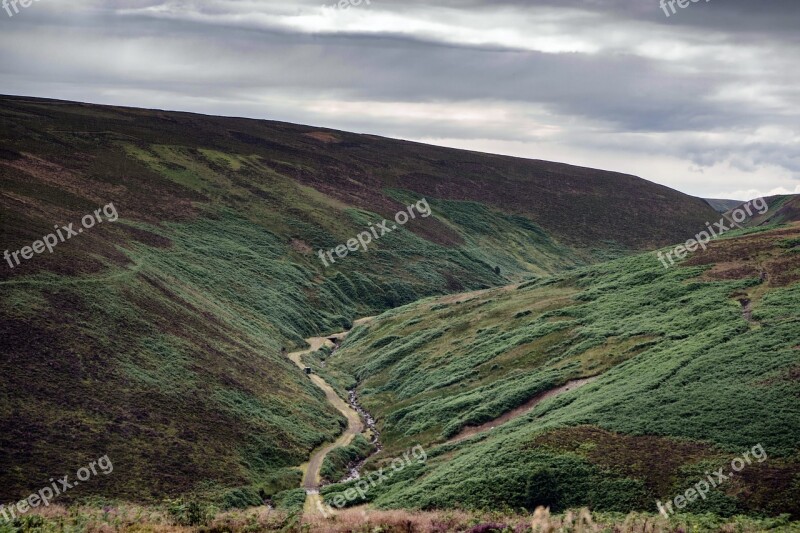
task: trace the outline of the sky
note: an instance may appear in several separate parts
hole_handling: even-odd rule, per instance
[[[658,0],[368,0],[277,1],[251,0],[36,0],[27,7],[0,9],[0,93],[284,121],[406,139],[446,146],[548,160],[629,173],[701,197],[745,200],[765,195],[800,192],[800,0],[686,0],[661,7]]]

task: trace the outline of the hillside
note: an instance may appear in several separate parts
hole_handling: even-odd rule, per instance
[[[473,153],[375,137],[281,123],[2,96],[0,100],[0,209],[3,250],[9,251],[0,274],[0,325],[3,378],[0,400],[0,502],[22,497],[51,477],[71,471],[104,454],[113,458],[116,475],[95,479],[63,497],[63,501],[95,494],[143,501],[190,493],[220,501],[253,501],[300,484],[299,466],[319,443],[333,440],[346,422],[281,351],[302,345],[305,336],[347,328],[353,319],[435,295],[488,288],[683,239],[715,215],[705,202],[635,177],[560,164]],[[432,210],[361,250],[325,268],[317,253],[347,242],[373,224],[425,199]],[[61,235],[52,251],[36,249],[35,240]]]
[[[712,208],[721,213],[725,213],[741,205],[746,202],[742,200],[707,199],[705,200]]]
[[[372,459],[373,469],[418,443],[426,448],[429,461],[370,491],[366,500],[379,507],[529,509],[545,504],[556,510],[585,505],[596,510],[658,512],[655,501],[668,501],[711,473],[760,444],[767,458],[748,465],[727,484],[686,508],[685,513],[800,515],[800,306],[800,223],[785,227],[741,231],[715,242],[672,269],[665,269],[652,252],[512,286],[425,300],[384,313],[369,324],[355,329],[328,363],[328,373],[347,385],[356,384],[361,403],[377,418],[385,453]],[[324,491],[329,502],[345,487],[331,486]]]
[[[763,226],[773,224],[781,224],[800,221],[800,195],[781,195],[766,198],[770,209],[762,215],[757,216],[747,222],[749,226]]]

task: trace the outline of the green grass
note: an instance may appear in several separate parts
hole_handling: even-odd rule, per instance
[[[435,508],[463,505],[469,508],[532,507],[537,502],[559,509],[580,505],[609,510],[652,509],[655,500],[679,494],[699,478],[691,457],[670,472],[645,452],[683,440],[699,444],[709,462],[729,460],[758,443],[769,452],[770,461],[752,467],[743,480],[722,491],[699,509],[728,515],[741,512],[798,513],[800,478],[797,444],[800,440],[800,391],[795,376],[800,354],[800,284],[762,287],[760,279],[703,280],[707,267],[677,267],[666,271],[653,254],[625,258],[528,283],[515,290],[497,289],[456,302],[449,298],[420,302],[386,313],[348,338],[332,364],[362,381],[358,391],[365,407],[377,417],[388,454],[417,442],[432,447],[467,426],[481,424],[570,379],[600,374],[600,380],[541,403],[532,412],[471,442],[438,448],[426,469],[413,478],[378,488],[372,498],[377,506]],[[612,432],[600,442],[595,434],[580,437],[586,448],[564,448],[579,437],[567,435],[547,449],[531,444],[540,436],[580,426]],[[771,232],[743,235],[719,245],[732,246],[750,238],[771,244],[769,261],[779,265],[790,253]],[[610,453],[613,444],[629,436],[634,439],[618,451],[624,458],[609,465],[587,450],[599,448]],[[736,294],[765,293],[754,306],[753,325],[744,320]],[[650,460],[650,468],[630,469],[628,464]],[[644,456],[633,450],[642,443]],[[655,483],[661,475],[667,484]]]
[[[273,499],[276,509],[287,511],[291,513],[298,513],[302,511],[306,498],[306,493],[305,489],[299,488],[295,488],[278,493]]]

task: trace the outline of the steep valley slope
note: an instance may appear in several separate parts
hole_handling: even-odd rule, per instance
[[[507,285],[682,241],[717,215],[706,202],[632,176],[554,163],[475,153],[292,124],[6,96],[0,98],[0,221],[3,251],[15,252],[105,206],[113,206],[119,220],[108,219],[16,265],[4,258],[0,272],[0,321],[2,377],[0,404],[0,501],[11,501],[105,454],[114,461],[115,475],[95,479],[63,497],[63,501],[95,495],[146,501],[190,493],[217,501],[254,502],[300,484],[300,466],[315,447],[338,436],[346,422],[283,352],[304,346],[304,337],[348,328],[356,317],[374,314],[425,298]],[[416,219],[327,268],[316,253],[344,244],[368,226],[424,199],[434,214]],[[500,412],[512,393],[498,389],[496,399],[477,414],[462,406],[427,427],[397,425],[396,432],[437,434]],[[554,368],[526,382],[522,395],[581,372],[572,367]],[[565,281],[529,289],[552,292],[554,310],[578,290]],[[515,351],[497,364],[534,368],[527,355],[514,363]],[[620,337],[633,352],[653,335]],[[566,335],[557,317],[537,327]],[[403,392],[409,399],[427,389],[409,381]],[[442,390],[460,390],[458,380],[446,383],[434,375]]]
[[[369,324],[355,329],[327,364],[327,374],[349,388],[355,385],[363,405],[377,418],[385,453],[372,459],[372,468],[389,467],[389,460],[414,445],[424,446],[430,459],[370,490],[366,500],[379,507],[529,509],[545,504],[556,510],[584,506],[599,510],[657,512],[656,501],[668,501],[721,467],[730,473],[732,460],[759,445],[766,455],[684,510],[690,513],[800,515],[800,222],[783,226],[736,231],[667,270],[652,252],[513,285],[454,296],[429,298],[382,314]],[[584,378],[597,378],[544,400],[507,421],[498,418],[543,393]],[[330,502],[350,485],[329,486],[323,493]],[[463,440],[454,438],[466,429],[482,426],[482,431]]]

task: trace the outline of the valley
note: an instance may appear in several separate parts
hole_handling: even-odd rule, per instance
[[[368,501],[379,508],[410,504],[423,509],[448,507],[453,500],[476,508],[506,504],[528,508],[545,500],[553,510],[590,501],[591,508],[624,511],[632,505],[644,511],[685,484],[699,471],[760,442],[771,453],[769,462],[749,470],[736,486],[694,506],[693,512],[769,512],[779,507],[797,513],[796,475],[799,470],[794,435],[800,428],[796,382],[791,378],[798,364],[797,292],[800,261],[791,243],[800,235],[800,225],[780,229],[740,234],[712,243],[707,256],[697,253],[674,271],[664,271],[652,253],[623,259],[510,287],[493,289],[461,298],[432,298],[384,313],[367,326],[353,330],[332,363],[342,374],[356,377],[364,406],[377,417],[387,457],[418,442],[433,458],[417,478],[378,488]],[[744,317],[739,299],[747,294],[751,312]],[[765,280],[752,276],[760,267],[769,273]],[[500,426],[497,421],[519,413],[519,417]],[[490,430],[465,440],[477,428]],[[553,398],[548,392],[558,387],[564,392]],[[333,496],[339,488],[329,487],[322,493]],[[724,264],[735,257],[748,259]]]
[[[327,455],[335,448],[348,446],[356,435],[361,434],[365,428],[362,417],[352,406],[347,404],[327,382],[314,373],[308,375],[315,385],[324,391],[327,401],[341,413],[347,420],[347,427],[338,439],[332,443],[323,446],[313,452],[308,463],[300,467],[304,471],[303,480],[303,486],[308,495],[304,508],[305,512],[312,514],[319,512],[322,501],[319,497],[319,490],[321,482],[320,470]],[[331,339],[341,340],[347,337],[347,332],[341,332],[323,337],[312,337],[305,340],[310,347],[306,350],[291,353],[287,356],[303,371],[308,368],[302,360],[303,356],[320,349],[325,346],[331,349],[334,345]],[[353,325],[360,325],[369,322],[372,317],[355,320]]]
[[[800,517],[800,418],[798,372],[800,365],[800,229],[796,195],[768,197],[769,209],[665,268],[657,256],[721,218],[710,203],[634,176],[552,162],[493,155],[293,124],[0,95],[0,200],[3,249],[20,250],[62,225],[113,201],[120,217],[0,273],[0,327],[3,376],[0,400],[0,502],[17,501],[49,478],[107,454],[115,471],[60,497],[56,506],[29,519],[55,532],[60,522],[99,530],[149,528],[351,531],[349,524],[403,524],[418,520],[459,531],[489,523],[530,524],[535,514],[562,525],[582,515],[612,528],[624,521],[659,520],[656,502],[672,498],[705,474],[759,444],[769,459],[749,466],[739,476],[668,522],[671,531],[741,526],[746,531],[787,528]],[[426,457],[327,515],[319,511],[356,487],[359,480],[340,482],[355,463],[368,476],[417,446]],[[342,261],[322,263],[319,257],[422,200],[431,210]],[[363,419],[372,416],[380,443]],[[711,202],[721,211],[734,202]]]

